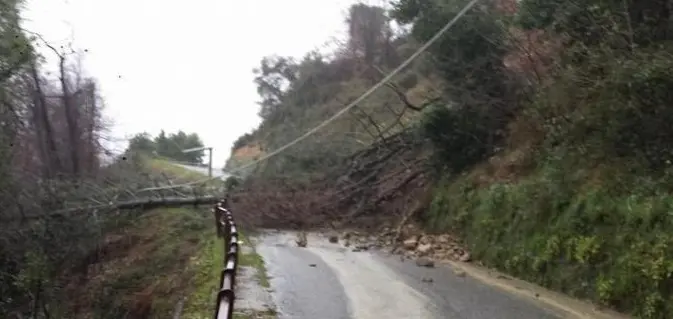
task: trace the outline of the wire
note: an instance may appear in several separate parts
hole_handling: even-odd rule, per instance
[[[471,0],[459,13],[442,28],[431,38],[408,58],[396,68],[362,95],[335,114],[296,139],[261,157],[244,165],[231,169],[227,173],[202,180],[183,184],[170,186],[149,188],[140,190],[141,191],[148,191],[177,188],[206,182],[211,180],[218,179],[228,176],[236,176],[233,173],[241,171],[277,155],[282,152],[300,142],[318,131],[351,109],[370,96],[370,95],[388,82],[396,75],[405,68],[432,45],[475,5],[480,0]]]

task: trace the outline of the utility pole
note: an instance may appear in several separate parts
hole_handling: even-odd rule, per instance
[[[212,147],[208,147],[209,154],[208,169],[208,175],[210,179],[212,176],[212,153],[213,149]]]
[[[211,147],[197,147],[199,148],[194,148],[182,150],[183,153],[195,152],[196,151],[208,150],[209,154],[208,169],[208,174],[209,178],[212,177],[212,154],[213,148]]]

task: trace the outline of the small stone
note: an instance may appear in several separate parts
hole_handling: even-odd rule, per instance
[[[429,258],[425,257],[421,257],[421,258],[416,259],[416,265],[420,267],[426,267],[431,268],[435,266],[434,261]]]
[[[459,277],[465,277],[466,275],[465,271],[458,269],[454,269],[454,274]]]
[[[410,250],[415,249],[418,243],[418,240],[415,238],[409,238],[403,242],[403,247],[408,250]]]
[[[337,243],[338,241],[338,236],[336,235],[330,235],[328,239],[330,243]]]
[[[432,245],[428,243],[429,244],[422,244],[418,245],[416,249],[419,254],[424,255],[426,255],[431,252],[432,248]]]
[[[471,260],[471,256],[468,252],[464,252],[459,258],[460,261],[463,262],[469,262]]]
[[[428,277],[423,277],[422,280],[422,282],[431,283],[433,282],[433,279]]]
[[[315,267],[318,265],[314,264],[309,264],[310,267]]]

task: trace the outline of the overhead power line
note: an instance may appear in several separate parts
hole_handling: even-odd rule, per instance
[[[395,69],[359,97],[330,117],[294,140],[261,157],[246,164],[230,170],[225,174],[220,175],[201,180],[183,184],[170,186],[149,188],[140,191],[150,191],[166,189],[170,189],[199,184],[224,177],[243,170],[277,155],[312,135],[338,118],[360,103],[381,87],[387,83],[395,76],[415,60],[441,37],[480,0],[472,0],[462,9],[457,13],[455,17],[434,34],[430,39]]]

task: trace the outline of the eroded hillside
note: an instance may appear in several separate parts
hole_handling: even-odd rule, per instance
[[[257,166],[238,194],[237,211],[250,212],[251,219],[262,224],[280,220],[293,227],[338,226],[346,223],[396,226],[400,220],[412,221],[433,232],[448,232],[458,236],[475,260],[539,284],[644,318],[665,318],[673,306],[673,262],[670,209],[671,111],[673,89],[670,16],[667,5],[657,1],[617,4],[595,1],[580,5],[554,0],[525,0],[516,5],[509,3],[483,4],[470,12],[408,69],[341,118],[300,143]],[[398,64],[456,14],[466,1],[422,1],[398,0],[386,14],[398,23],[411,25],[410,33],[391,36],[383,9],[361,5],[352,7],[348,21],[349,41],[329,58],[313,54],[298,62],[282,59],[263,60],[259,79],[263,123],[239,145],[261,145],[266,152],[288,143],[342,108]],[[369,15],[380,24],[359,24],[361,15]]]

